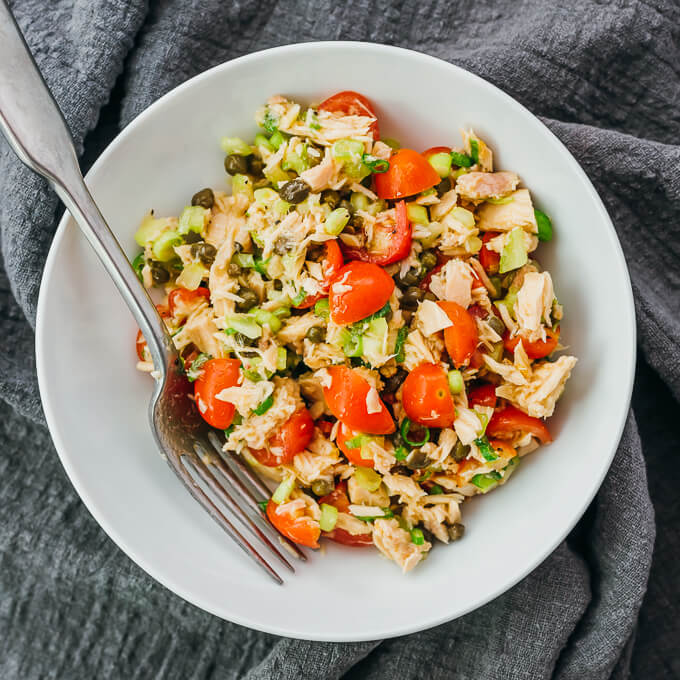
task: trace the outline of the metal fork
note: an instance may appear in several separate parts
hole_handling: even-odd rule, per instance
[[[98,208],[84,183],[70,133],[59,109],[40,73],[5,0],[0,0],[0,128],[19,157],[27,166],[49,181],[92,246],[128,306],[144,335],[154,364],[156,381],[149,409],[150,423],[156,442],[171,468],[195,499],[239,546],[248,554],[278,583],[284,582],[269,560],[272,555],[287,569],[295,570],[276,543],[280,542],[301,559],[306,559],[301,550],[278,534],[266,520],[257,503],[269,497],[269,491],[242,460],[224,453],[216,432],[207,426],[188,397],[188,384],[180,369],[179,356],[160,316]],[[230,518],[230,513],[249,534],[253,535],[265,550],[240,530]]]

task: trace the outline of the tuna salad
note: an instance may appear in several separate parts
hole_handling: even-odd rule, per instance
[[[260,474],[279,483],[263,510],[277,530],[299,545],[318,548],[322,538],[356,547],[373,546],[407,572],[422,561],[435,543],[457,542],[464,536],[464,500],[505,485],[523,456],[552,441],[548,423],[577,359],[561,353],[560,322],[563,316],[550,275],[535,259],[540,243],[552,239],[552,221],[534,205],[530,191],[514,171],[495,171],[492,150],[472,129],[463,129],[460,144],[417,151],[381,136],[373,104],[361,94],[346,90],[313,107],[274,95],[254,114],[261,131],[251,140],[225,136],[221,141],[231,192],[216,187],[199,190],[178,216],[146,215],[135,236],[142,251],[132,263],[147,288],[157,287],[164,300],[158,306],[177,347],[200,414],[209,425],[224,432],[226,452],[243,457]],[[137,336],[138,369],[154,370],[142,333]]]

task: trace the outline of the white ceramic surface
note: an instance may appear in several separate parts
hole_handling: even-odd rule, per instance
[[[537,204],[552,216],[557,237],[538,251],[540,262],[553,273],[557,294],[566,311],[561,338],[580,359],[550,427],[557,441],[527,458],[507,486],[464,505],[465,540],[450,546],[437,545],[425,563],[406,576],[374,550],[355,550],[329,543],[280,588],[253,565],[186,493],[157,452],[146,420],[151,378],[135,371],[135,324],[73,221],[64,217],[55,238],[43,278],[38,311],[36,349],[41,392],[47,420],[63,465],[90,512],[121,549],[157,580],[190,602],[225,619],[275,634],[320,640],[349,641],[396,636],[429,627],[469,612],[504,592],[544,560],[581,516],[605,476],[621,434],[631,393],[635,350],[635,327],[631,288],[621,249],[603,205],[575,159],[535,117],[507,95],[476,76],[435,58],[396,48],[361,43],[316,43],[279,48],[245,56],[201,74],[160,99],[122,132],[88,173],[88,183],[110,225],[130,255],[136,254],[133,235],[140,218],[153,207],[158,215],[177,214],[195,191],[205,186],[226,187],[219,138],[226,134],[250,138],[256,131],[252,114],[271,93],[283,93],[310,103],[344,88],[364,92],[376,103],[382,133],[416,149],[459,142],[459,127],[471,125],[494,149],[498,168],[517,171],[531,191]]]

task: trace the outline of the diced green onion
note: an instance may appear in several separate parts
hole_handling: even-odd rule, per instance
[[[288,306],[284,306],[278,308],[273,311],[273,313],[277,318],[282,319],[289,318],[291,315],[291,311]]]
[[[266,513],[267,508],[268,504],[269,501],[265,500],[266,501],[260,501],[259,500],[258,505],[263,513]]]
[[[360,434],[350,439],[346,440],[345,445],[350,449],[358,448],[362,446],[365,442],[367,438],[366,435]]]
[[[473,165],[479,163],[479,145],[477,140],[471,138],[470,143],[470,155]]]
[[[400,429],[402,437],[407,444],[414,447],[421,446],[428,442],[430,438],[430,432],[428,427],[422,427],[425,431],[424,439],[419,442],[415,442],[409,439],[408,436],[411,425],[411,421],[408,417],[403,419]]]
[[[394,351],[396,364],[403,363],[405,359],[404,345],[408,334],[408,329],[405,327],[400,327],[398,331],[395,343],[395,347]]]
[[[282,371],[286,369],[287,365],[287,349],[284,347],[277,347],[277,356],[276,367],[278,371]]]
[[[395,139],[391,138],[385,138],[381,140],[381,141],[388,146],[394,150],[397,150],[401,148],[401,146],[400,142]]]
[[[426,207],[415,203],[407,203],[407,215],[409,222],[419,224],[426,226],[429,224],[428,212]]]
[[[321,530],[326,532],[331,531],[335,528],[338,516],[338,509],[334,506],[324,503],[320,505],[321,512],[319,522]]]
[[[193,382],[201,376],[203,372],[202,368],[205,363],[212,358],[211,355],[204,353],[200,353],[192,362],[190,366],[186,371],[186,376],[189,382]]]
[[[272,501],[277,504],[281,504],[288,500],[289,497],[295,487],[295,475],[291,475],[282,481],[274,492],[271,498]]]
[[[327,233],[336,236],[341,233],[349,221],[350,217],[349,211],[345,208],[337,208],[330,212],[325,221],[324,228]]]
[[[410,532],[412,542],[416,545],[423,545],[425,541],[424,536],[422,530],[418,528],[413,528]]]
[[[482,425],[482,430],[480,436],[481,436],[485,433],[489,420],[489,418],[486,413],[479,412],[475,411],[475,412],[479,419]],[[500,361],[500,358],[496,360]]]
[[[228,326],[228,330],[241,333],[250,339],[256,339],[262,336],[262,329],[253,317],[242,313],[233,313],[225,315],[225,320]]]
[[[473,161],[471,157],[465,154],[454,151],[450,152],[452,164],[463,168],[467,168],[473,166]]]
[[[145,265],[145,259],[144,252],[140,252],[134,259],[131,264],[141,282],[143,281],[142,270]]]
[[[388,519],[394,517],[394,514],[388,506],[387,508],[381,508],[382,512],[380,515],[366,516],[353,516],[357,519],[366,522],[372,522],[378,519]]]
[[[272,312],[258,308],[253,308],[248,313],[254,317],[258,324],[263,325],[269,325],[272,333],[276,334],[281,329],[282,323],[280,319]]]
[[[166,262],[174,258],[176,254],[173,247],[182,243],[182,238],[175,230],[162,232],[154,242],[152,246],[152,251],[154,259],[164,262]]]
[[[274,399],[272,395],[270,395],[255,408],[253,410],[254,415],[262,415],[268,411],[272,406],[274,402]]]
[[[505,273],[523,266],[528,260],[527,246],[524,237],[523,230],[519,227],[515,227],[510,232],[506,244],[503,248],[501,254],[499,268],[499,273]]]
[[[538,229],[538,239],[541,241],[550,241],[553,236],[553,230],[552,223],[548,215],[537,209],[534,210],[534,211]]]
[[[363,353],[363,338],[361,335],[351,334],[349,339],[344,343],[343,347],[343,351],[347,357],[360,357]]]
[[[452,394],[459,394],[463,391],[464,387],[464,382],[462,374],[459,370],[450,370],[448,373],[448,382],[450,390]]]
[[[430,488],[429,493],[431,495],[439,495],[444,494],[444,491],[441,486],[440,486],[436,484]]]
[[[254,139],[254,145],[257,147],[263,147],[272,152],[275,150],[273,145],[270,141],[265,135],[258,133]]]
[[[374,469],[367,467],[356,467],[353,475],[358,485],[370,492],[376,491],[380,486],[383,478]]]
[[[514,197],[510,195],[505,197],[497,198],[490,198],[486,199],[486,202],[495,205],[501,205],[508,204],[514,201]]]
[[[314,314],[324,319],[328,319],[330,314],[329,305],[329,298],[322,298],[315,303],[314,308]]]
[[[473,475],[471,483],[485,493],[497,486],[499,481],[502,479],[502,475],[496,471],[489,472],[491,473]]]
[[[408,457],[409,453],[408,449],[407,448],[403,446],[399,446],[395,451],[395,458],[399,461],[404,460]]]
[[[278,133],[278,128],[279,120],[277,115],[268,107],[267,107],[264,114],[262,125],[263,128],[272,135]]]
[[[363,153],[362,158],[362,162],[370,169],[373,174],[380,174],[384,173],[388,171],[390,166],[389,161],[377,157],[370,154]]]
[[[296,307],[301,304],[306,297],[307,296],[305,291],[301,288],[296,294],[292,300],[292,303],[294,307]]]
[[[220,142],[222,150],[228,155],[234,155],[247,156],[252,154],[252,148],[241,139],[237,137],[223,137]]]
[[[232,193],[234,196],[241,195],[248,199],[249,202],[253,200],[253,187],[251,179],[247,175],[237,174],[232,177]]]
[[[275,130],[269,139],[270,144],[274,147],[277,151],[281,145],[286,141],[286,137],[279,130]]]
[[[484,459],[487,461],[493,461],[498,459],[498,456],[489,442],[488,438],[484,435],[474,440],[475,445],[477,446]]]
[[[447,152],[442,152],[431,155],[427,160],[441,178],[445,178],[449,176],[451,170],[452,160],[451,154]]]

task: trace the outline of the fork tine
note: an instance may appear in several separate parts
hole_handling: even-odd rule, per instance
[[[265,570],[276,583],[283,585],[283,580],[278,574],[251,544],[225,516],[200,487],[188,472],[184,458],[187,458],[189,463],[194,464],[194,469],[198,472],[193,460],[186,456],[180,456],[181,463],[177,468],[173,467],[194,498],[210,515],[219,525],[261,568]]]
[[[214,458],[196,441],[195,446],[197,455],[197,459],[192,458],[192,462],[201,478],[229,509],[237,516],[239,520],[259,538],[276,556],[290,571],[295,572],[294,568],[278,548],[251,517],[246,513],[227,490],[210,471],[203,457],[207,456],[209,460]]]

